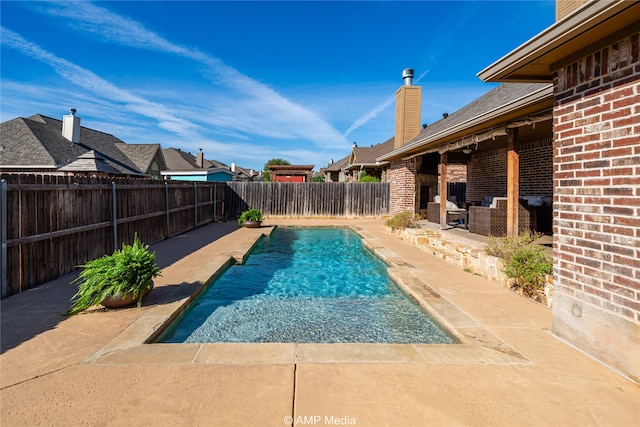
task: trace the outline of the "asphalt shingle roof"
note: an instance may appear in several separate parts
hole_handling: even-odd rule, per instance
[[[78,159],[65,166],[59,168],[60,171],[81,172],[100,172],[112,174],[117,174],[120,172],[108,164],[103,157],[97,154],[94,150],[91,150],[78,157]]]
[[[350,157],[351,153],[343,158],[338,160],[333,163],[328,165],[325,169],[326,172],[338,172],[343,168],[348,167]]]
[[[394,137],[392,137],[384,142],[368,147],[354,147],[352,153],[351,164],[372,164],[376,163],[376,158],[377,158],[390,152],[394,149]]]
[[[156,144],[126,144],[115,136],[81,126],[80,133],[80,142],[74,145],[62,135],[62,121],[38,114],[26,118],[18,118],[4,122],[0,126],[0,133],[2,154],[0,158],[0,166],[17,166],[57,168],[67,165],[89,151],[94,149],[112,167],[121,173],[128,174],[143,174],[148,169],[142,167],[146,162],[147,166],[160,146]]]
[[[508,105],[519,99],[523,98],[551,85],[547,83],[503,83],[455,112],[429,125],[421,131],[419,135],[407,142],[403,148],[408,148],[414,145],[420,145],[420,142],[430,137],[442,132],[483,116],[495,110]]]

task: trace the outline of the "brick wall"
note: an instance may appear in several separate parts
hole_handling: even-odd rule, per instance
[[[485,196],[497,196],[501,197],[506,196],[507,184],[507,151],[504,149],[474,154],[468,165],[467,174],[467,189],[466,198],[467,202],[480,202],[484,200]]]
[[[519,189],[520,196],[539,196],[552,198],[553,194],[553,154],[552,137],[544,140],[532,142],[522,142],[519,147],[520,168]]]
[[[390,185],[390,214],[392,216],[404,211],[415,211],[416,192],[415,175],[415,164],[413,158],[405,161],[399,160],[394,160],[391,164],[388,170],[388,178]]]
[[[553,194],[553,155],[552,142],[550,138],[544,140],[519,143],[520,172],[519,177],[519,195],[524,196],[539,196],[551,198]],[[486,196],[495,196],[502,197],[506,196],[507,186],[507,149],[501,149],[488,152],[474,154],[468,165],[467,174],[467,189],[466,198],[468,202],[482,202]]]
[[[447,167],[447,182],[458,183],[467,182],[467,168],[466,164],[449,164]],[[440,172],[440,165],[439,170]]]
[[[639,33],[593,52],[554,72],[555,103],[554,108],[554,226],[555,246],[553,328],[554,332],[636,378],[640,378],[640,258],[640,70]]]

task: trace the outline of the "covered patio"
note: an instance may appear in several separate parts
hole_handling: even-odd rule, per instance
[[[415,178],[415,213],[426,208],[427,220],[440,224],[440,228],[462,227],[473,233],[489,236],[514,236],[525,230],[551,233],[553,186],[552,112],[553,96],[550,84],[503,84],[454,113],[424,128],[420,134],[403,146],[377,159],[400,163],[412,170]],[[466,170],[466,192],[453,198],[448,191],[453,169],[460,170]]]

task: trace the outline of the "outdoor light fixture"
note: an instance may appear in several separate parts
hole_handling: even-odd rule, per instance
[[[471,154],[473,151],[478,149],[478,144],[476,141],[475,146],[472,150],[471,146],[468,146],[463,149],[463,153],[466,154]]]

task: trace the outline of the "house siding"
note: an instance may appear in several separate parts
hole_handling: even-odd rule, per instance
[[[414,212],[416,199],[415,188],[415,164],[413,159],[407,160],[394,160],[391,165],[388,171],[388,178],[390,185],[390,214],[392,216],[404,211],[409,211]]]
[[[554,225],[555,245],[553,329],[555,333],[636,378],[640,378],[640,69],[639,34],[635,33],[608,46],[588,54],[554,72],[555,103],[554,108]]]
[[[421,125],[421,100],[422,86],[402,86],[396,93],[396,115],[394,141],[394,149],[397,149],[416,136],[420,133]]]
[[[590,0],[556,0],[556,21],[560,20],[571,13],[576,9],[580,7],[584,4]]]

